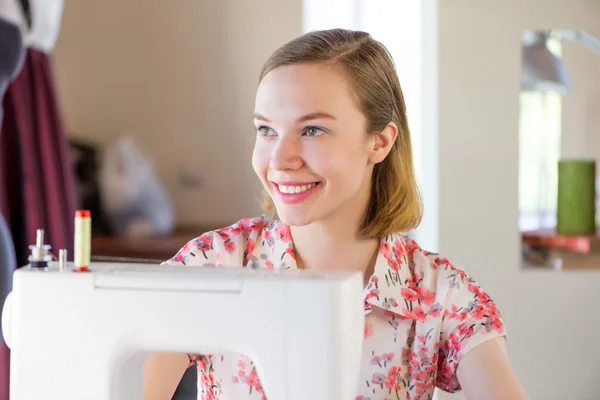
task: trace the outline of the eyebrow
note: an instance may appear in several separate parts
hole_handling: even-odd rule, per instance
[[[325,119],[338,120],[333,115],[323,112],[315,112],[304,115],[296,120],[299,122],[303,122],[316,119]],[[261,120],[267,122],[271,122],[270,120],[258,113],[254,113],[253,115],[255,120]]]

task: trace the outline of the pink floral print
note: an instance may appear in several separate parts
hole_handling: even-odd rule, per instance
[[[470,349],[489,339],[507,335],[498,309],[487,293],[463,271],[453,266],[447,259],[421,249],[415,241],[401,234],[394,234],[382,239],[374,270],[364,291],[365,326],[364,331],[363,362],[355,400],[399,400],[432,399],[435,386],[450,393],[462,390],[455,373],[462,358]],[[188,243],[171,259],[165,262],[164,266],[177,265],[217,267],[280,268],[297,268],[292,236],[288,225],[263,217],[244,219],[229,227],[206,233]],[[197,365],[199,374],[198,383],[199,400],[267,399],[252,360],[243,355],[232,354],[210,355],[190,354],[190,362]]]

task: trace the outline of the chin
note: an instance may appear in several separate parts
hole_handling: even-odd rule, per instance
[[[302,212],[302,210],[290,210],[290,206],[286,205],[277,205],[276,207],[279,220],[284,224],[290,226],[304,226],[309,225],[314,222],[314,218],[313,218],[305,212]]]

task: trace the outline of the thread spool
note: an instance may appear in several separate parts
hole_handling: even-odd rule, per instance
[[[84,272],[89,271],[90,258],[91,254],[91,212],[88,210],[77,210],[75,214],[75,232],[74,255],[74,263],[75,271],[80,272]]]

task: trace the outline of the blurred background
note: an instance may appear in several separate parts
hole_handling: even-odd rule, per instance
[[[15,265],[0,265],[7,272],[27,263],[28,245],[35,242],[35,229],[43,228],[54,252],[66,247],[72,255],[74,209],[90,208],[93,221],[92,257],[161,261],[174,255],[184,243],[207,230],[229,225],[241,218],[260,214],[260,184],[250,165],[254,136],[252,115],[258,76],[262,64],[277,47],[309,30],[338,27],[365,30],[386,45],[394,57],[407,103],[417,171],[425,203],[425,219],[413,234],[422,247],[442,253],[480,282],[497,302],[508,326],[510,358],[532,399],[600,399],[599,360],[600,317],[594,305],[600,303],[600,242],[596,234],[597,163],[600,153],[600,0],[507,0],[502,2],[461,0],[276,0],[164,1],[149,0],[64,2],[57,0],[29,1],[32,24],[27,30],[27,54],[22,67],[3,98],[4,117],[0,139],[0,206],[13,240]],[[177,399],[196,398],[193,369],[176,394]],[[7,377],[7,349],[0,347],[0,400],[4,400]],[[438,399],[463,398],[437,391]]]

